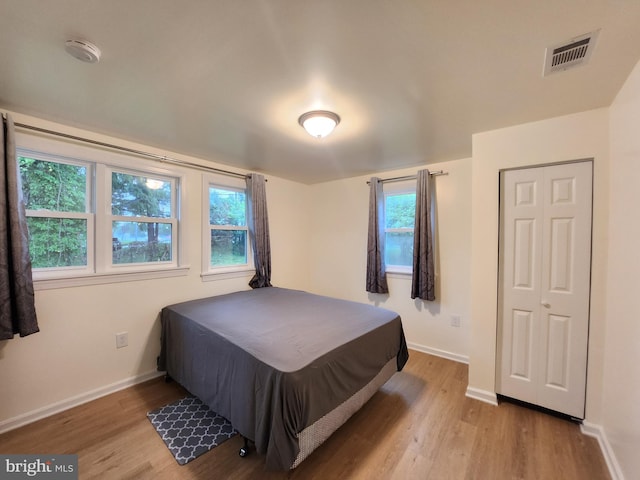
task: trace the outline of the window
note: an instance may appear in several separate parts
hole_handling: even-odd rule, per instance
[[[224,184],[217,178],[213,177],[205,180],[205,197],[207,203],[203,210],[207,213],[207,217],[203,219],[205,227],[203,242],[203,257],[206,261],[203,270],[203,275],[210,274],[236,272],[246,272],[250,270],[252,261],[248,230],[247,213],[248,215],[246,188],[243,181],[223,180]]]
[[[170,262],[175,257],[174,250],[175,245],[173,232],[176,232],[177,220],[175,215],[174,186],[175,180],[148,177],[141,174],[113,170],[111,174],[111,197],[112,265]]]
[[[415,184],[407,185],[394,185],[390,187],[385,186],[384,198],[385,220],[384,230],[385,254],[384,262],[388,272],[411,273],[413,261],[413,240],[415,217],[415,207],[416,201]]]
[[[92,239],[93,221],[91,198],[91,166],[88,164],[49,160],[45,157],[19,156],[18,160],[22,178],[23,197],[25,202],[27,221],[30,237],[30,251],[33,269],[52,269],[56,268],[81,269],[86,270],[91,263],[92,256],[88,246]]]
[[[135,171],[122,166],[132,164],[132,159],[127,156],[48,140],[45,144],[47,153],[25,148],[19,143],[17,151],[30,238],[30,249],[34,279],[41,288],[97,283],[178,274],[179,206],[179,189],[181,177],[164,168],[159,169],[148,162],[135,159],[143,168]],[[82,153],[73,157],[65,155],[67,150]],[[22,136],[22,144],[27,143]],[[116,278],[113,274],[123,274]]]
[[[247,239],[248,235],[246,215],[246,195],[244,191],[235,190],[214,186],[210,186],[209,193],[210,255],[210,267],[227,267],[247,264]]]

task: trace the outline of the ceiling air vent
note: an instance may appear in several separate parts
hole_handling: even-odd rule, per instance
[[[544,70],[542,75],[544,76],[578,66],[582,65],[587,63],[593,51],[599,31],[595,31],[572,39],[546,49]]]

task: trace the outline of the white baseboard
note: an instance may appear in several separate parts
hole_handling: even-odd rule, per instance
[[[414,343],[408,342],[407,344],[408,348],[425,353],[445,358],[454,361],[462,363],[469,364],[469,357],[462,355]],[[467,387],[466,396],[496,406],[498,405],[496,393],[482,390],[471,387]]]
[[[155,378],[164,374],[163,372],[151,371],[110,384],[70,398],[55,403],[20,415],[0,422],[0,434],[4,433],[36,421],[91,401],[129,387]]]
[[[444,358],[461,363],[469,364],[469,357],[462,355],[446,351],[409,342],[407,344],[408,348],[425,353]]]
[[[624,475],[618,462],[604,430],[600,425],[590,423],[586,421],[583,421],[581,428],[582,433],[597,439],[611,476],[613,480],[624,480]]]
[[[466,390],[466,396],[470,398],[474,399],[496,406],[498,405],[497,396],[495,392],[483,390],[468,386]]]

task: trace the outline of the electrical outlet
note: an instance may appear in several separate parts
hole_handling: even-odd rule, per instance
[[[124,332],[116,334],[116,348],[120,348],[128,346],[128,332]]]
[[[451,319],[450,323],[452,327],[460,327],[461,325],[461,319],[460,315],[451,315]]]

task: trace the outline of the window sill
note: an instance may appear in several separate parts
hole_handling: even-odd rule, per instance
[[[410,279],[412,276],[412,271],[387,271],[386,273],[389,278]]]
[[[403,278],[407,276],[411,276],[413,272],[412,266],[390,265],[386,265],[386,273],[399,278]]]
[[[189,266],[175,268],[134,272],[82,275],[62,278],[33,280],[34,290],[44,290],[75,287],[135,281],[184,276],[188,275]]]
[[[252,277],[255,273],[255,269],[244,269],[242,270],[231,271],[211,272],[206,272],[201,274],[202,281],[205,282],[223,280],[237,278],[248,277]]]

